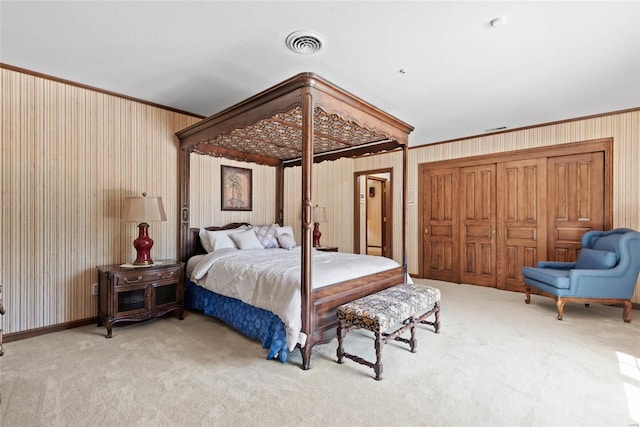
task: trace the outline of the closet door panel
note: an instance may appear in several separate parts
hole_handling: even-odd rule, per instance
[[[496,222],[496,164],[485,165],[461,168],[460,173],[461,202],[460,207],[460,229],[461,245],[464,249],[461,254],[461,282],[496,287],[496,243],[495,238]]]
[[[581,245],[580,241],[583,234],[591,230],[602,230],[604,226],[604,212],[605,198],[604,183],[604,152],[592,152],[582,154],[570,155],[548,158],[547,163],[549,204],[548,254],[550,260],[572,262],[576,260]]]
[[[432,165],[420,164],[422,192],[421,222],[423,228],[421,271],[423,276],[443,280],[495,287],[515,291],[523,291],[522,266],[534,266],[542,260],[576,261],[582,235],[589,230],[599,230],[612,227],[611,196],[607,189],[612,187],[611,140],[596,140],[514,152],[437,162]]]
[[[459,208],[458,183],[458,168],[446,168],[445,169],[425,170],[422,177],[423,222],[424,226],[423,235],[423,272],[425,277],[433,279],[455,282],[459,282],[459,255],[458,212]]]
[[[535,266],[538,260],[546,258],[546,158],[504,162],[498,164],[498,207],[497,219],[498,237],[497,241],[498,255],[498,288],[516,291],[523,291],[521,270],[523,266]]]

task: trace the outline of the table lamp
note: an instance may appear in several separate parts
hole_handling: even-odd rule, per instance
[[[137,252],[136,260],[131,264],[136,265],[152,265],[153,263],[150,254],[151,249],[154,243],[148,234],[149,222],[156,221],[166,221],[166,216],[161,197],[146,197],[146,193],[142,193],[142,197],[126,197],[122,214],[122,220],[129,222],[138,222],[139,233],[138,238],[134,240],[133,245]]]
[[[313,239],[313,246],[317,247],[321,246],[320,241],[321,233],[319,229],[319,223],[328,223],[326,212],[326,207],[319,207],[317,206],[313,208],[313,218],[314,222]]]

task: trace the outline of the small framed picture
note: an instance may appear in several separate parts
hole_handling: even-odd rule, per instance
[[[221,166],[221,209],[224,211],[252,211],[252,169],[227,166]]]

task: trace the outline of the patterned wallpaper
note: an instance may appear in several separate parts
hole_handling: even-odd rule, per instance
[[[129,261],[136,257],[131,242],[138,235],[135,224],[120,222],[120,213],[124,197],[143,193],[162,197],[168,218],[166,222],[151,223],[150,234],[156,243],[151,253],[155,259],[172,258],[177,254],[178,194],[178,146],[174,133],[196,122],[197,118],[129,100],[1,68],[0,134],[2,139],[0,176],[2,180],[0,238],[3,243],[0,273],[5,310],[2,330],[6,334],[93,318],[97,312],[97,299],[91,293],[91,285],[97,281],[96,266]],[[409,150],[409,192],[416,192],[418,163],[610,137],[614,139],[614,225],[640,229],[640,111],[634,111],[417,148]],[[275,219],[275,168],[194,155],[192,161],[192,226],[244,220],[255,223],[269,223]],[[402,153],[397,153],[323,162],[314,169],[313,180],[314,203],[327,208],[328,224],[321,224],[322,244],[339,246],[342,251],[352,251],[353,245],[354,172],[393,167],[394,209],[398,209],[402,199],[401,173]],[[220,211],[219,189],[221,164],[253,168],[254,208],[251,212]],[[293,227],[300,240],[300,168],[288,168],[285,174],[285,222]],[[418,251],[417,206],[409,205],[408,212],[407,246],[410,273],[418,272]],[[400,260],[402,217],[394,210],[394,259]],[[634,301],[640,303],[640,289],[636,289]],[[196,186],[195,179],[206,184]]]
[[[0,239],[3,245],[0,272],[5,310],[3,332],[7,334],[95,317],[97,313],[97,297],[91,294],[93,283],[97,282],[96,266],[135,260],[135,250],[131,244],[139,231],[134,223],[121,222],[120,215],[124,198],[145,192],[149,195],[162,197],[168,221],[150,224],[149,235],[155,242],[151,255],[155,259],[175,258],[177,252],[178,186],[177,174],[178,148],[175,132],[199,120],[192,117],[121,98],[1,68],[1,177],[2,181]]]

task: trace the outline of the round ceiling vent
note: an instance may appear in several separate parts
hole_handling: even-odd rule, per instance
[[[294,52],[300,54],[313,54],[319,51],[325,45],[324,39],[320,34],[308,31],[296,31],[287,36],[286,41],[286,45]]]

